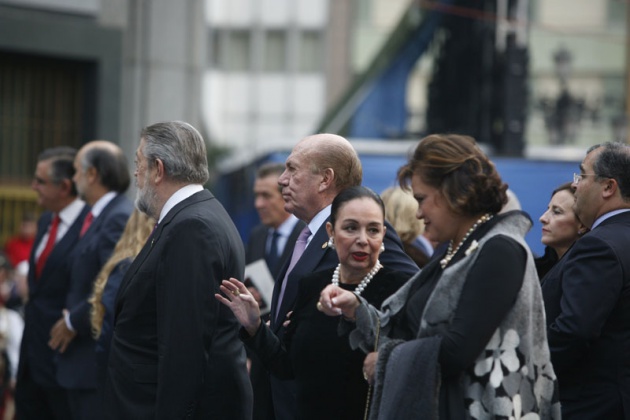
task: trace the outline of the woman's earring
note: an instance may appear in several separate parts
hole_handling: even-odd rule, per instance
[[[380,249],[379,252],[382,253],[385,251],[385,247],[384,243],[381,243]]]
[[[330,237],[328,242],[328,246],[332,249],[334,250],[335,248],[334,240],[333,237]]]

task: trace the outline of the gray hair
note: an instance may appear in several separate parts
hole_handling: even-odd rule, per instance
[[[157,123],[144,128],[141,135],[145,142],[143,153],[150,165],[154,164],[156,159],[160,159],[164,165],[166,177],[171,180],[180,182],[200,184],[204,184],[208,181],[209,177],[206,147],[204,140],[198,131],[188,123],[179,121]]]

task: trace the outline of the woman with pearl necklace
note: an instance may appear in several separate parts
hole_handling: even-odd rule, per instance
[[[523,237],[532,225],[530,217],[519,211],[498,214],[507,200],[507,185],[503,183],[493,164],[470,137],[455,135],[430,135],[420,141],[408,163],[399,170],[398,179],[402,187],[411,188],[418,205],[417,217],[425,221],[425,234],[429,240],[448,244],[447,250],[441,252],[380,307],[331,284],[322,291],[319,304],[322,311],[332,316],[344,315],[340,331],[348,331],[351,347],[369,352],[375,336],[380,335],[378,350],[367,355],[364,366],[367,376],[375,388],[370,418],[387,419],[438,418],[442,419],[485,418],[517,418],[548,419],[559,418],[558,388],[547,342],[543,301],[532,255]]]
[[[369,386],[364,377],[362,366],[366,354],[360,350],[352,350],[348,343],[348,337],[338,335],[339,317],[329,317],[322,313],[317,305],[321,290],[330,284],[364,299],[374,305],[378,306],[405,283],[409,276],[382,266],[378,259],[380,253],[384,250],[383,239],[385,235],[384,206],[380,197],[370,189],[363,187],[351,187],[339,193],[332,203],[330,219],[326,226],[330,241],[321,245],[335,248],[340,264],[334,269],[321,271],[300,279],[297,300],[283,340],[279,340],[267,326],[261,323],[258,305],[243,283],[233,278],[223,282],[221,289],[225,296],[217,294],[216,298],[231,309],[242,326],[241,337],[248,348],[257,354],[270,373],[281,379],[295,379],[297,386],[298,416],[302,419],[363,419],[368,401]]]

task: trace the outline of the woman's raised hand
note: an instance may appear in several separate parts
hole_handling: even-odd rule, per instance
[[[260,313],[260,308],[254,297],[242,282],[234,278],[228,280],[223,280],[220,289],[227,298],[220,294],[215,294],[215,298],[220,302],[227,306],[233,313],[242,326],[246,329],[250,336],[254,336],[261,324]]]
[[[320,294],[320,298],[317,304],[317,309],[329,316],[336,316],[341,315],[350,320],[355,320],[355,310],[360,305],[360,301],[355,294],[332,284],[324,288]]]

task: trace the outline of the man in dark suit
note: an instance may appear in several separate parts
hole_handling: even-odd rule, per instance
[[[132,210],[132,203],[123,195],[130,183],[129,169],[123,152],[117,145],[108,141],[99,140],[87,143],[78,152],[74,162],[75,171],[74,180],[80,197],[90,205],[91,209],[82,225],[79,242],[73,252],[69,289],[66,298],[66,305],[61,317],[51,330],[50,347],[60,351],[57,374],[59,383],[68,390],[70,405],[74,419],[91,419],[100,408],[97,392],[96,361],[96,344],[91,332],[89,295],[91,295],[94,281],[98,273],[109,258],[124,228]]]
[[[563,419],[630,419],[630,146],[617,143],[607,143],[590,148],[580,167],[580,174],[574,174],[575,201],[574,209],[579,219],[592,230],[578,240],[544,278],[542,289],[547,320],[548,339],[553,366],[558,378]]]
[[[28,276],[29,296],[24,312],[25,326],[21,347],[15,399],[17,416],[22,420],[61,419],[72,418],[66,392],[57,381],[57,353],[48,346],[50,330],[65,306],[70,274],[71,254],[79,239],[79,233],[88,208],[83,201],[77,198],[77,192],[72,179],[75,172],[73,166],[76,150],[68,147],[59,147],[46,150],[39,155],[32,187],[38,194],[38,204],[48,211],[39,218],[36,238],[30,255]]]
[[[213,298],[222,280],[232,277],[242,278],[244,269],[244,250],[239,234],[224,208],[203,185],[208,179],[206,148],[203,138],[190,124],[176,121],[155,124],[143,129],[136,157],[137,208],[159,221],[156,229],[130,267],[120,286],[115,309],[115,323],[105,388],[105,408],[108,419],[167,419],[184,418],[249,419],[252,415],[252,394],[245,363],[245,351],[238,337],[238,324],[230,310]]]
[[[284,164],[278,163],[268,163],[263,165],[258,169],[254,185],[255,207],[262,223],[252,230],[246,249],[246,263],[248,264],[261,259],[265,260],[273,279],[277,277],[279,271],[290,258],[297,238],[305,224],[289,213],[284,208],[284,202],[278,182],[278,178],[284,170]],[[250,361],[250,378],[254,395],[254,403],[253,420],[275,419],[268,373],[255,355],[249,353]],[[256,298],[260,304],[261,299]]]
[[[328,236],[326,232],[325,225],[330,215],[330,206],[335,196],[343,189],[362,184],[362,167],[358,155],[352,146],[345,138],[330,134],[319,134],[304,138],[294,147],[285,164],[285,170],[278,180],[281,187],[286,210],[307,224],[308,231],[303,230],[296,244],[303,239],[307,246],[299,258],[296,251],[292,256],[291,261],[284,265],[276,279],[271,308],[271,328],[278,337],[282,338],[283,334],[282,326],[295,302],[299,280],[307,274],[331,268],[339,264],[336,252],[328,247]],[[384,266],[413,275],[419,269],[403,250],[401,242],[392,226],[386,223],[387,230],[384,242],[385,250],[379,259]],[[282,381],[272,376],[271,380],[274,408],[277,419],[292,419],[296,417],[295,387],[293,381]]]

